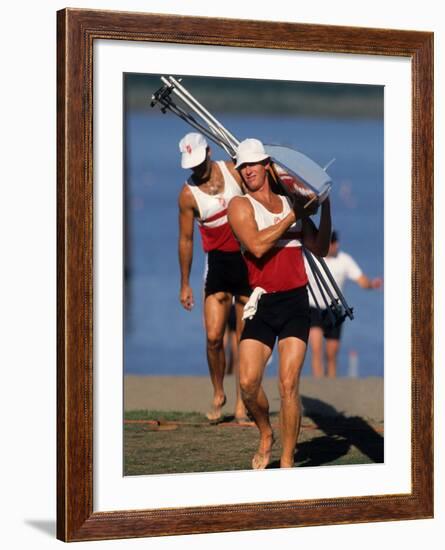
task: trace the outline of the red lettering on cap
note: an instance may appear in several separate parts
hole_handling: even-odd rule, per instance
[[[186,148],[187,153],[191,154],[192,152],[192,147],[189,145],[187,145]]]

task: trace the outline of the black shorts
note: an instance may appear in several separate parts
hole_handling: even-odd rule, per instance
[[[261,342],[273,349],[276,338],[279,340],[289,337],[296,337],[307,343],[310,326],[310,317],[307,291],[305,286],[287,291],[264,294],[260,297],[257,310],[252,319],[246,319],[244,328],[240,339],[253,339]]]
[[[228,292],[235,296],[249,296],[251,292],[248,282],[247,266],[242,256],[241,252],[225,252],[217,250],[213,250],[208,253],[207,260],[208,266],[205,284],[205,296],[221,292]]]
[[[319,310],[318,308],[310,307],[310,311],[311,327],[318,327],[323,330],[323,334],[326,339],[340,340],[341,335],[341,331],[342,325],[334,326],[333,325],[331,320],[326,309]]]

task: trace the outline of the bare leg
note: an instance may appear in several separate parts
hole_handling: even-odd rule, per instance
[[[232,348],[234,371],[236,378],[236,400],[234,416],[236,420],[246,420],[247,414],[246,408],[241,396],[240,385],[239,360],[239,342],[243,327],[244,327],[244,322],[242,319],[243,309],[248,297],[237,297],[235,302],[236,324],[236,335],[231,334],[233,344]]]
[[[227,372],[229,374],[235,374],[238,369],[239,358],[238,347],[238,339],[237,332],[233,330],[230,330],[228,336],[228,346],[230,349],[230,360],[231,366],[230,371],[228,367]]]
[[[218,421],[221,417],[221,410],[226,401],[223,384],[225,369],[225,356],[223,342],[223,338],[229,312],[231,301],[231,294],[220,292],[205,297],[204,312],[207,340],[207,356],[209,371],[214,393],[211,410],[206,415],[210,421]]]
[[[326,345],[327,367],[327,373],[329,378],[335,378],[336,376],[337,361],[337,357],[340,346],[340,341],[336,339],[326,339]]]
[[[280,468],[289,468],[294,466],[294,455],[300,429],[301,420],[301,416],[299,392],[299,381],[306,350],[306,344],[300,339],[293,337],[289,337],[279,341],[278,349],[279,351],[279,388],[281,400],[280,419],[280,426],[282,449],[280,464]]]
[[[259,429],[260,435],[259,447],[252,460],[252,469],[264,469],[270,461],[273,442],[273,432],[269,417],[269,404],[266,396],[261,384],[263,374],[266,363],[271,354],[271,349],[264,344],[258,341],[250,339],[240,341],[240,383],[241,393],[244,403]]]
[[[223,340],[223,345],[225,352],[225,375],[229,375],[233,374],[233,364],[232,341],[232,332],[227,323],[225,330]]]
[[[323,353],[323,330],[319,327],[311,327],[309,335],[309,343],[311,347],[312,359],[312,373],[315,378],[321,378],[324,376]]]

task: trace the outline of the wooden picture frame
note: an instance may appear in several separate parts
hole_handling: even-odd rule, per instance
[[[58,46],[57,61],[58,77],[57,169],[58,177],[58,411],[57,538],[66,541],[74,541],[278,528],[303,526],[425,518],[433,517],[433,280],[433,34],[425,32],[190,17],[148,14],[65,9],[57,13]],[[411,300],[412,320],[411,354],[412,360],[411,493],[402,494],[160,509],[108,512],[93,512],[93,157],[93,42],[100,39],[270,49],[407,57],[412,63],[412,187]]]

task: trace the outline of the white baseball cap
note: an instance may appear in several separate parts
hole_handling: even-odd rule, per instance
[[[206,159],[206,152],[208,145],[206,139],[199,133],[188,133],[183,137],[179,143],[179,149],[182,154],[181,161],[181,167],[185,169],[192,168],[201,164]]]
[[[242,165],[246,163],[255,163],[260,162],[269,158],[269,156],[266,152],[263,143],[257,139],[252,138],[248,138],[241,142],[238,147],[236,153],[236,168],[238,168]]]

